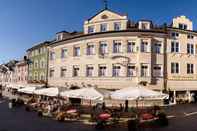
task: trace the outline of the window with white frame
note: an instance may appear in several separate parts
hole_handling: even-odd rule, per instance
[[[171,52],[174,53],[178,53],[179,51],[179,43],[177,42],[173,42],[175,41],[171,42]]]
[[[88,44],[87,47],[87,55],[94,55],[95,53],[95,49],[94,45],[90,44]]]
[[[94,67],[91,65],[87,65],[86,68],[86,76],[88,77],[92,77],[93,75]]]
[[[187,74],[193,74],[194,72],[194,64],[187,64]]]
[[[127,52],[130,53],[135,52],[135,42],[129,41],[128,40],[127,47]]]
[[[162,65],[154,65],[153,70],[153,76],[156,77],[161,77],[162,75]]]
[[[136,69],[134,64],[128,64],[127,69],[127,76],[129,77],[136,76]]]
[[[38,80],[39,76],[38,78],[38,73],[36,71],[34,75],[34,80]]]
[[[114,25],[114,30],[117,31],[121,30],[121,23],[119,22],[115,22]]]
[[[141,52],[148,52],[148,42],[146,42],[142,41],[141,44]]]
[[[179,33],[175,32],[172,32],[171,34],[171,38],[172,37],[174,38],[179,37]]]
[[[51,79],[52,77],[53,79],[55,71],[52,67],[49,71],[49,75]]]
[[[100,54],[107,54],[108,53],[108,49],[107,44],[106,42],[100,42]]]
[[[78,66],[73,66],[73,77],[78,77],[79,76],[79,72],[80,70]]]
[[[45,61],[43,60],[42,59],[40,63],[41,65],[40,66],[41,68],[45,68]]]
[[[66,67],[61,67],[61,72],[60,76],[64,78],[65,76],[66,78],[66,74],[67,70]]]
[[[187,30],[187,25],[185,24],[179,23],[179,29]]]
[[[154,46],[154,52],[158,54],[162,53],[161,52],[161,44],[159,43],[155,43]]]
[[[99,65],[99,76],[106,76],[107,74],[107,69],[106,65]]]
[[[50,52],[50,60],[55,60],[55,52]]]
[[[107,30],[107,24],[105,23],[103,24],[101,24],[100,27],[100,31],[102,32],[106,32]]]
[[[192,34],[188,34],[187,37],[189,39],[194,39],[194,36]]]
[[[141,64],[141,77],[145,77],[149,76],[149,73],[148,64]]]
[[[61,49],[61,58],[66,58],[68,51],[66,48],[62,48],[64,49]]]
[[[35,61],[34,64],[34,68],[38,68],[39,63],[37,62],[39,61]]]
[[[194,45],[189,43],[187,45],[187,53],[190,54],[194,54]]]
[[[117,77],[120,76],[120,72],[121,68],[119,65],[113,65],[112,71],[112,75],[113,77]]]
[[[94,26],[88,26],[88,33],[94,33]]]
[[[171,64],[171,73],[174,74],[178,74],[180,69],[179,68],[179,63],[175,62],[174,62],[172,63]]]
[[[44,81],[45,79],[44,74],[41,74],[40,79],[40,80]]]
[[[56,40],[59,41],[63,39],[63,34],[61,33],[59,34],[57,34]]]
[[[121,53],[121,41],[114,41],[113,44],[113,53]]]
[[[80,47],[74,47],[74,56],[80,56]]]

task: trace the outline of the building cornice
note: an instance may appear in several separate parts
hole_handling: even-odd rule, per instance
[[[165,35],[167,34],[165,30],[163,29],[156,29],[144,30],[140,30],[136,28],[132,28],[132,30],[130,27],[130,29],[118,31],[112,31],[104,32],[100,32],[88,34],[81,34],[83,33],[76,35],[74,35],[68,38],[64,39],[60,41],[55,41],[50,43],[49,46],[61,45],[62,42],[67,42],[67,41],[79,39],[79,40],[82,39],[89,37],[93,37],[97,36],[100,37],[100,35],[114,35],[118,33],[122,33],[120,34],[123,35],[123,33],[147,33],[161,34]],[[149,35],[151,34],[147,34]]]

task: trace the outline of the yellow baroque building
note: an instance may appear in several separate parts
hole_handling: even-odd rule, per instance
[[[48,82],[49,86],[56,86],[68,88],[75,88],[92,87],[103,88],[111,90],[115,90],[132,86],[145,86],[150,89],[161,91],[165,90],[170,92],[171,96],[182,97],[188,97],[191,93],[197,91],[197,56],[196,52],[197,46],[197,32],[194,32],[192,22],[184,16],[174,18],[171,25],[165,24],[161,26],[156,26],[152,21],[146,20],[141,20],[137,22],[134,22],[128,19],[127,15],[123,15],[106,9],[99,12],[89,19],[84,22],[83,32],[69,32],[63,31],[56,34],[56,40],[51,43],[48,48],[49,52],[48,75]]]

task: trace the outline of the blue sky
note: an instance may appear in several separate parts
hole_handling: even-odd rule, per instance
[[[9,59],[22,58],[26,50],[36,44],[43,41],[53,39],[56,32],[64,30],[71,31],[78,30],[76,31],[81,31],[82,29],[83,22],[103,8],[102,0],[0,0],[0,63],[8,61]],[[130,19],[136,21],[140,19],[148,19],[153,20],[154,23],[161,24],[165,22],[171,23],[171,21],[174,16],[185,15],[189,17],[194,23],[194,28],[197,29],[197,7],[196,9],[197,1],[195,0],[109,0],[109,8],[117,12],[123,13],[127,13]]]

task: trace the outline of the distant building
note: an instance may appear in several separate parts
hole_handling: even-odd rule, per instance
[[[27,59],[26,59],[19,61],[16,65],[15,71],[16,75],[16,83],[19,84],[23,85],[28,83],[28,63]]]
[[[41,43],[27,50],[27,57],[29,61],[28,64],[28,83],[42,83],[42,84],[47,82],[47,76],[48,60],[48,51],[47,49],[49,42],[44,42],[42,43]]]
[[[15,60],[12,60],[8,62],[8,63],[0,65],[0,81],[1,85],[3,85],[11,83],[16,83],[17,80],[16,75],[16,71],[15,73],[16,64],[19,62]]]

